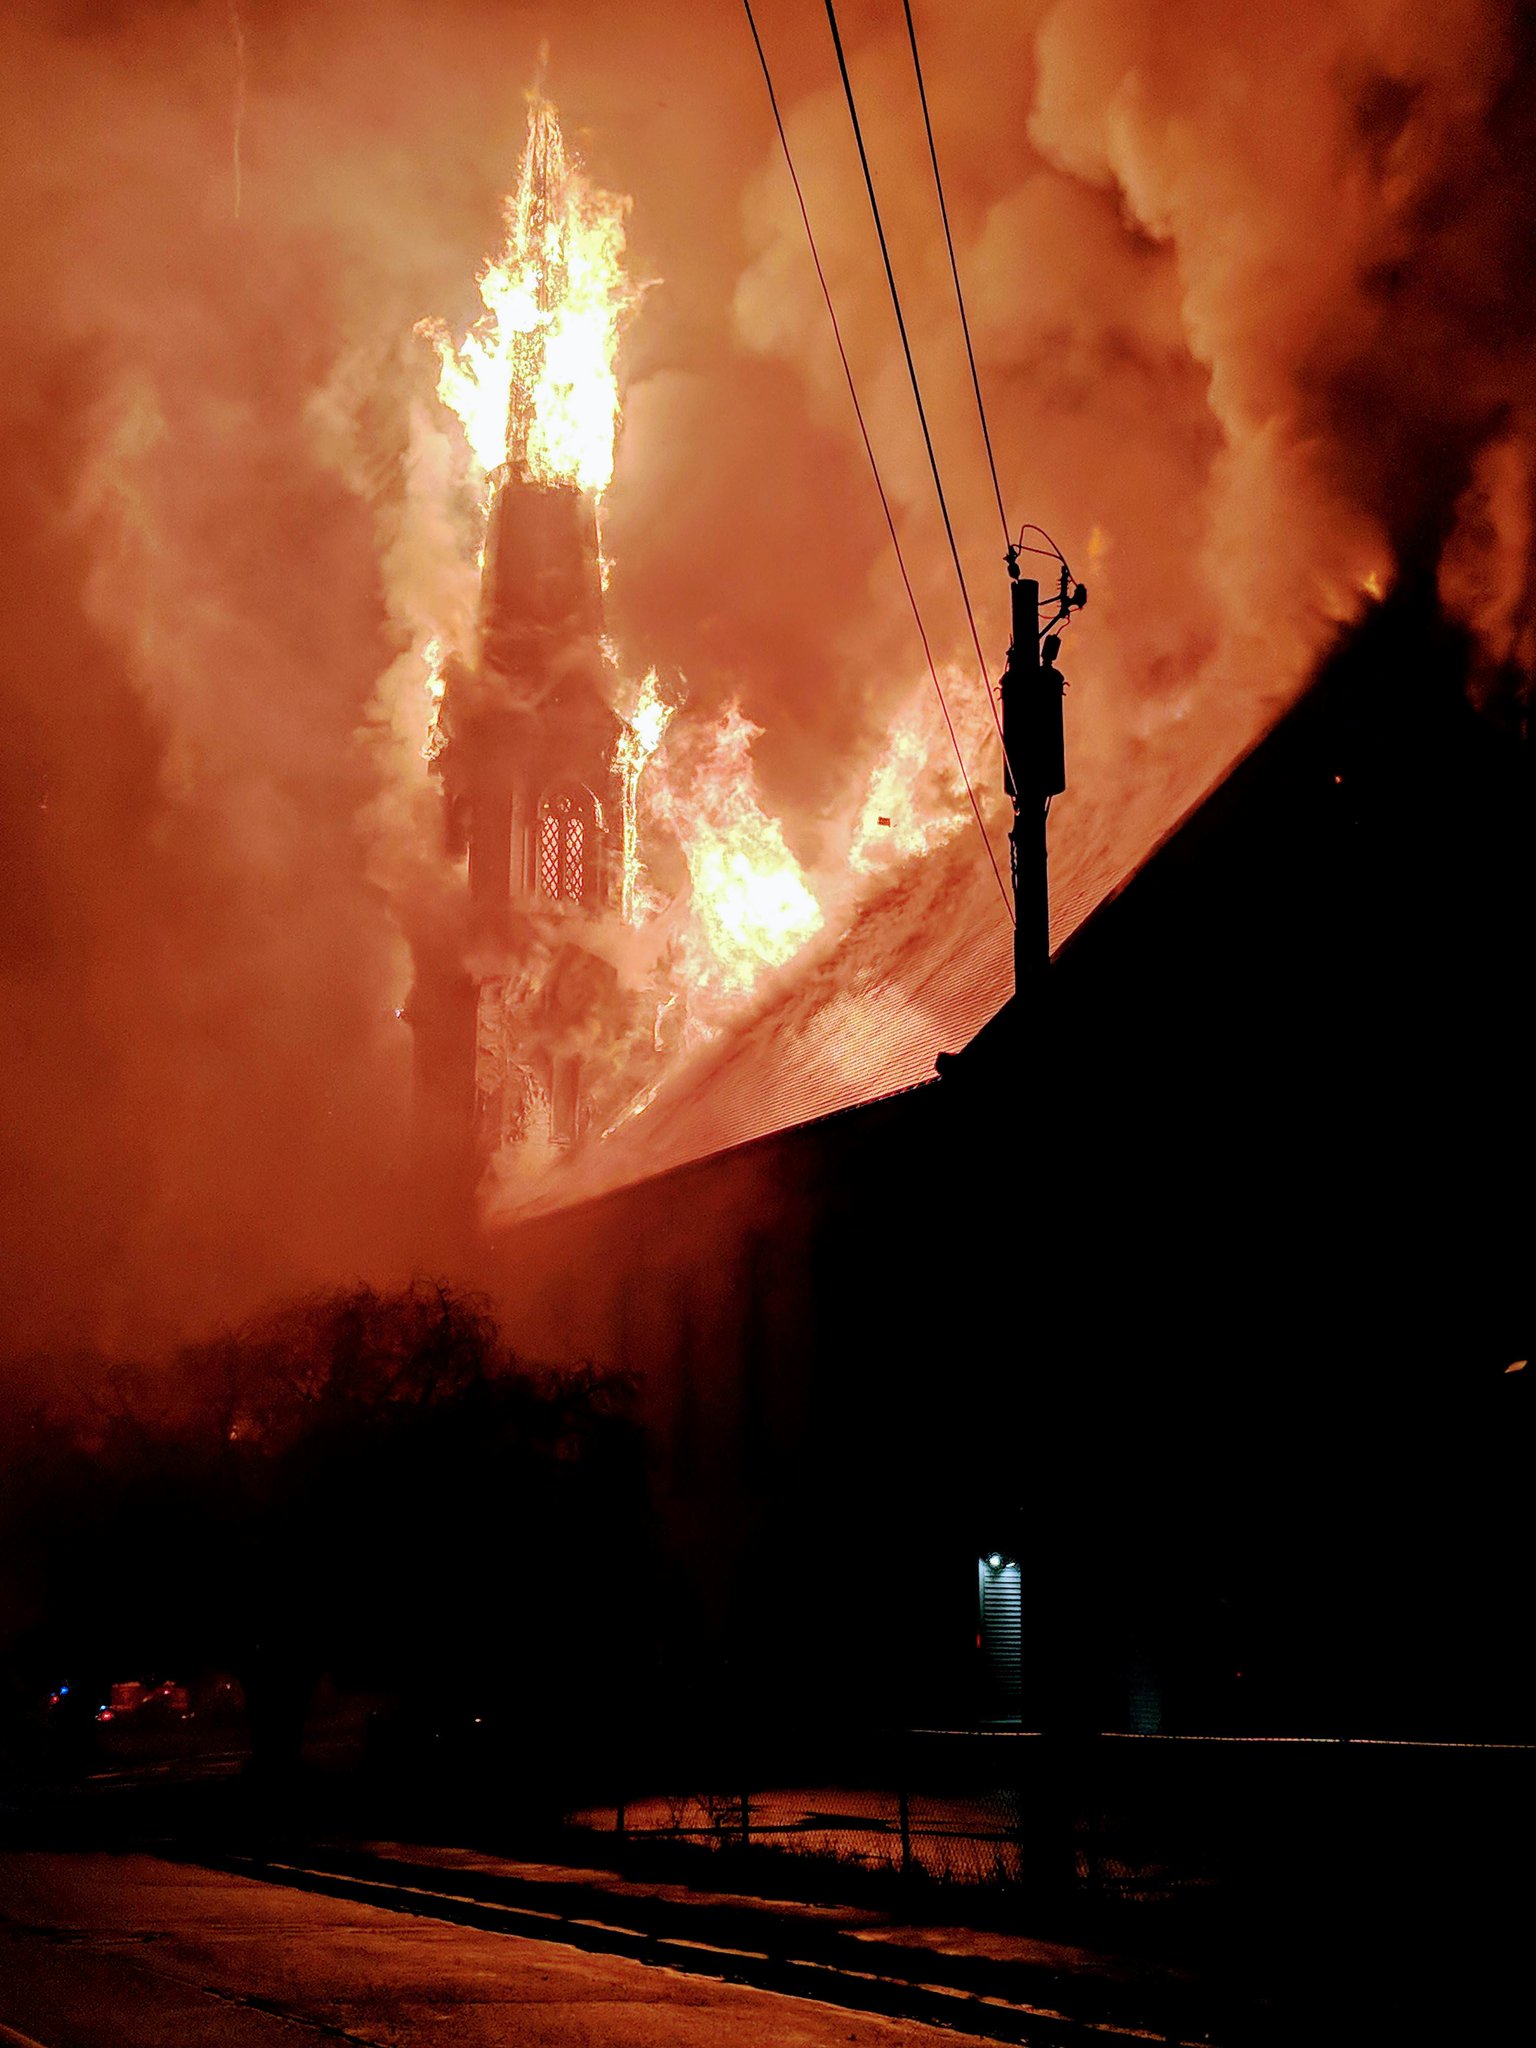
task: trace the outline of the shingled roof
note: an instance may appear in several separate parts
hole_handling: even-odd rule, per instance
[[[564,1207],[726,1149],[903,1091],[933,1079],[937,1054],[961,1050],[1002,1006],[1012,991],[1012,925],[973,830],[968,829],[937,850],[912,860],[865,901],[840,937],[810,950],[774,981],[757,1006],[670,1074],[647,1109],[572,1154],[520,1208],[522,1214]],[[1214,719],[1196,746],[1143,742],[1112,763],[1080,771],[1051,817],[1052,946],[1058,948],[1114,893],[1244,751],[1247,733]]]

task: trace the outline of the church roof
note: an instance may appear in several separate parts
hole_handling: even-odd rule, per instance
[[[809,950],[779,975],[752,1009],[670,1074],[649,1105],[567,1160],[520,1213],[548,1212],[645,1179],[700,1158],[918,1086],[934,1077],[936,1055],[963,1049],[1012,993],[1012,929],[997,883],[971,828],[907,864],[866,898],[841,935]],[[1229,730],[1188,751],[1142,745],[1099,774],[1084,770],[1053,811],[1051,825],[1052,949],[1056,950],[1114,893],[1220,776],[1241,744]],[[1000,861],[1007,847],[995,834]]]
[[[1165,1009],[1215,956],[1218,988],[1231,979],[1237,919],[1264,934],[1258,949],[1303,941],[1308,1002],[1330,981],[1389,971],[1406,988],[1404,961],[1442,959],[1422,934],[1426,917],[1456,928],[1452,995],[1473,983],[1490,1015],[1511,999],[1487,995],[1519,952],[1510,934],[1527,930],[1536,863],[1525,727],[1473,712],[1465,691],[1466,644],[1437,614],[1432,584],[1408,581],[1344,635],[1299,699],[1232,692],[1095,761],[1080,742],[1050,822],[1052,953],[1070,944],[1063,987],[1098,988],[1104,965],[1143,1002]],[[755,1140],[903,1092],[933,1078],[936,1056],[968,1047],[1012,995],[1011,928],[989,866],[970,829],[900,870],[866,899],[843,931],[787,968],[749,1012],[670,1075],[646,1110],[573,1154],[529,1209],[557,1210]],[[1420,1006],[1450,1000],[1439,983],[1404,999]]]

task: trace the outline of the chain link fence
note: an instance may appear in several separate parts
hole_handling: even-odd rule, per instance
[[[1000,1788],[964,1796],[873,1788],[856,1790],[781,1787],[750,1792],[665,1794],[573,1815],[574,1824],[599,1831],[618,1831],[638,1840],[668,1838],[710,1848],[767,1847],[856,1867],[972,1884],[1016,1880],[1019,1874],[1020,1819],[1018,1794]]]
[[[685,1844],[700,1853],[771,1852],[828,1867],[950,1887],[1070,1891],[1125,1902],[1151,1902],[1217,1890],[1259,1891],[1300,1881],[1326,1859],[1336,1871],[1378,1872],[1375,1883],[1407,1882],[1410,1871],[1474,1870],[1500,1851],[1505,1815],[1529,1806],[1536,1749],[1292,1739],[1102,1736],[1064,1745],[1028,1735],[956,1733],[877,1739],[863,1783],[847,1770],[790,1782],[720,1782],[715,1790],[646,1791],[568,1816],[575,1828],[635,1845]]]

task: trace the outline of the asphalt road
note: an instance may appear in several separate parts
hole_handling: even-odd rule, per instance
[[[131,1854],[15,1852],[0,1855],[0,2043],[9,2048],[299,2048],[349,2042],[376,2048],[522,2048],[819,2048],[954,2048],[956,2035],[535,1940],[492,1934]]]

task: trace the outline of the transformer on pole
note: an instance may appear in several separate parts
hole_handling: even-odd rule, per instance
[[[1040,597],[1038,580],[1019,576],[1016,548],[1008,554],[1013,628],[1001,693],[1005,790],[1014,805],[1014,820],[1010,835],[1011,873],[1015,906],[1014,957],[1016,995],[1038,986],[1050,961],[1050,932],[1046,828],[1050,800],[1065,789],[1063,709],[1064,680],[1053,662],[1060,643],[1052,632],[1041,645],[1039,621]],[[1082,585],[1072,586],[1064,568],[1060,617],[1087,601]]]

